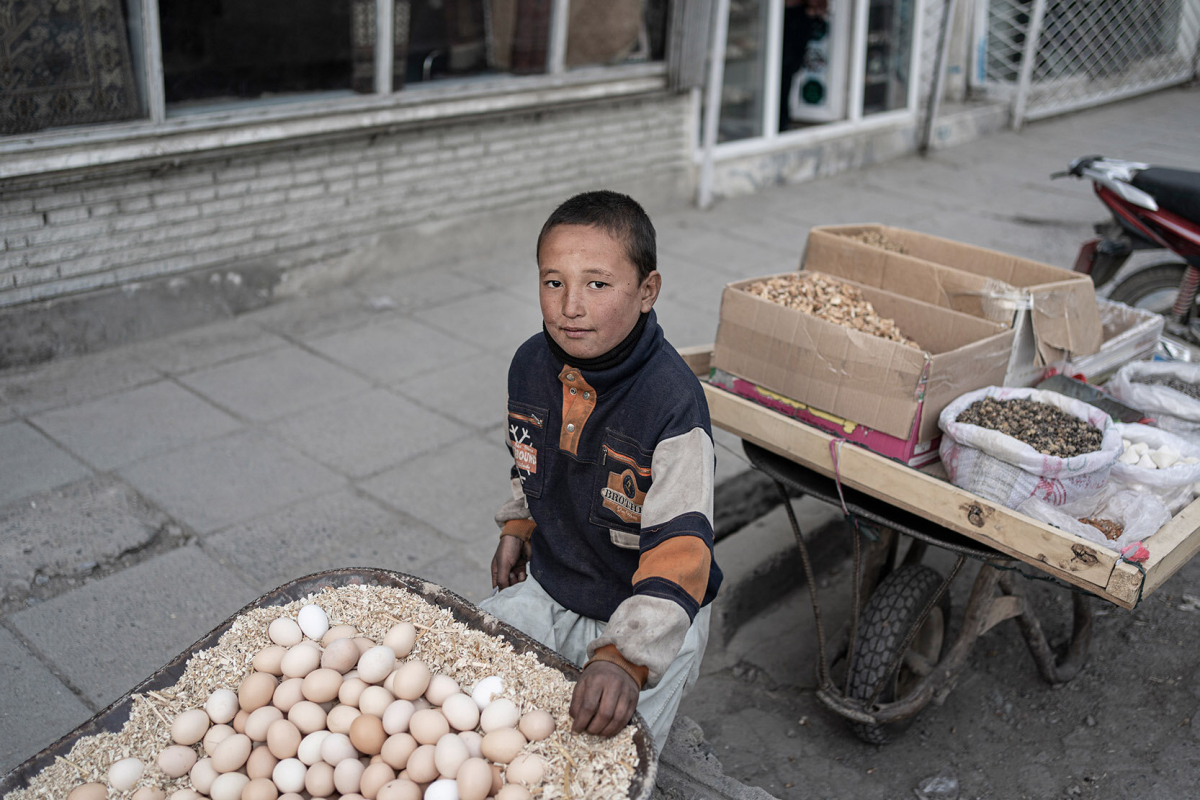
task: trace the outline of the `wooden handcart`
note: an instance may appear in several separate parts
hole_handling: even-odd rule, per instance
[[[778,484],[799,547],[816,618],[818,642],[818,700],[850,722],[857,736],[871,743],[886,742],[893,728],[951,690],[977,638],[1006,619],[1016,620],[1042,677],[1053,685],[1071,680],[1084,664],[1090,642],[1093,595],[1129,610],[1158,588],[1200,549],[1200,498],[1181,511],[1148,542],[1149,560],[1134,565],[1105,549],[948,483],[939,463],[918,470],[876,454],[713,385],[703,383],[713,424],[742,438],[749,462]],[[853,537],[856,584],[849,623],[838,636],[826,637],[809,555],[791,501],[798,492],[839,506],[865,535]],[[1026,564],[1076,589],[1072,594],[1072,635],[1065,649],[1056,653],[1049,644],[1015,567],[1030,573]],[[948,590],[969,557],[982,562],[954,641],[949,642]],[[957,557],[946,577],[922,562],[930,546],[949,551]],[[702,381],[709,375],[710,348],[691,348],[683,354]],[[832,666],[844,663],[844,678],[833,680]],[[902,553],[899,545],[901,535],[913,541]]]

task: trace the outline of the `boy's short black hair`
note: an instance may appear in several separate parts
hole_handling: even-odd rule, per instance
[[[627,195],[607,190],[600,190],[577,194],[560,205],[547,219],[538,237],[536,253],[540,264],[540,250],[543,240],[553,228],[562,225],[578,225],[599,227],[614,238],[624,243],[628,257],[638,271],[639,282],[643,281],[657,268],[655,230],[648,216],[640,204]]]

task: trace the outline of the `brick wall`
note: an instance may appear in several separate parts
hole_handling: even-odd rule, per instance
[[[0,309],[200,270],[255,262],[291,269],[354,250],[376,235],[432,220],[449,220],[629,180],[677,179],[687,171],[687,99],[683,96],[653,96],[437,125],[391,133],[289,145],[214,159],[197,158],[180,164],[62,175],[0,186]]]

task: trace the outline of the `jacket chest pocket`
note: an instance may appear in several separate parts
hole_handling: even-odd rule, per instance
[[[628,549],[638,549],[637,536],[640,532],[643,507],[646,495],[652,483],[651,472],[652,453],[646,451],[631,439],[609,431],[605,435],[592,498],[590,522],[610,529],[610,537],[614,545]]]
[[[548,410],[511,400],[508,402],[507,431],[508,446],[513,456],[516,473],[522,483],[523,490],[527,496],[540,497],[544,480],[546,451],[544,447],[545,432]]]

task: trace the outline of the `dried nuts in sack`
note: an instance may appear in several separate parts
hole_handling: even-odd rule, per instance
[[[1101,448],[1104,433],[1090,424],[1046,403],[1020,398],[1000,400],[988,397],[974,402],[959,414],[956,422],[975,425],[1009,435],[1029,445],[1042,454],[1062,458],[1094,452]]]

